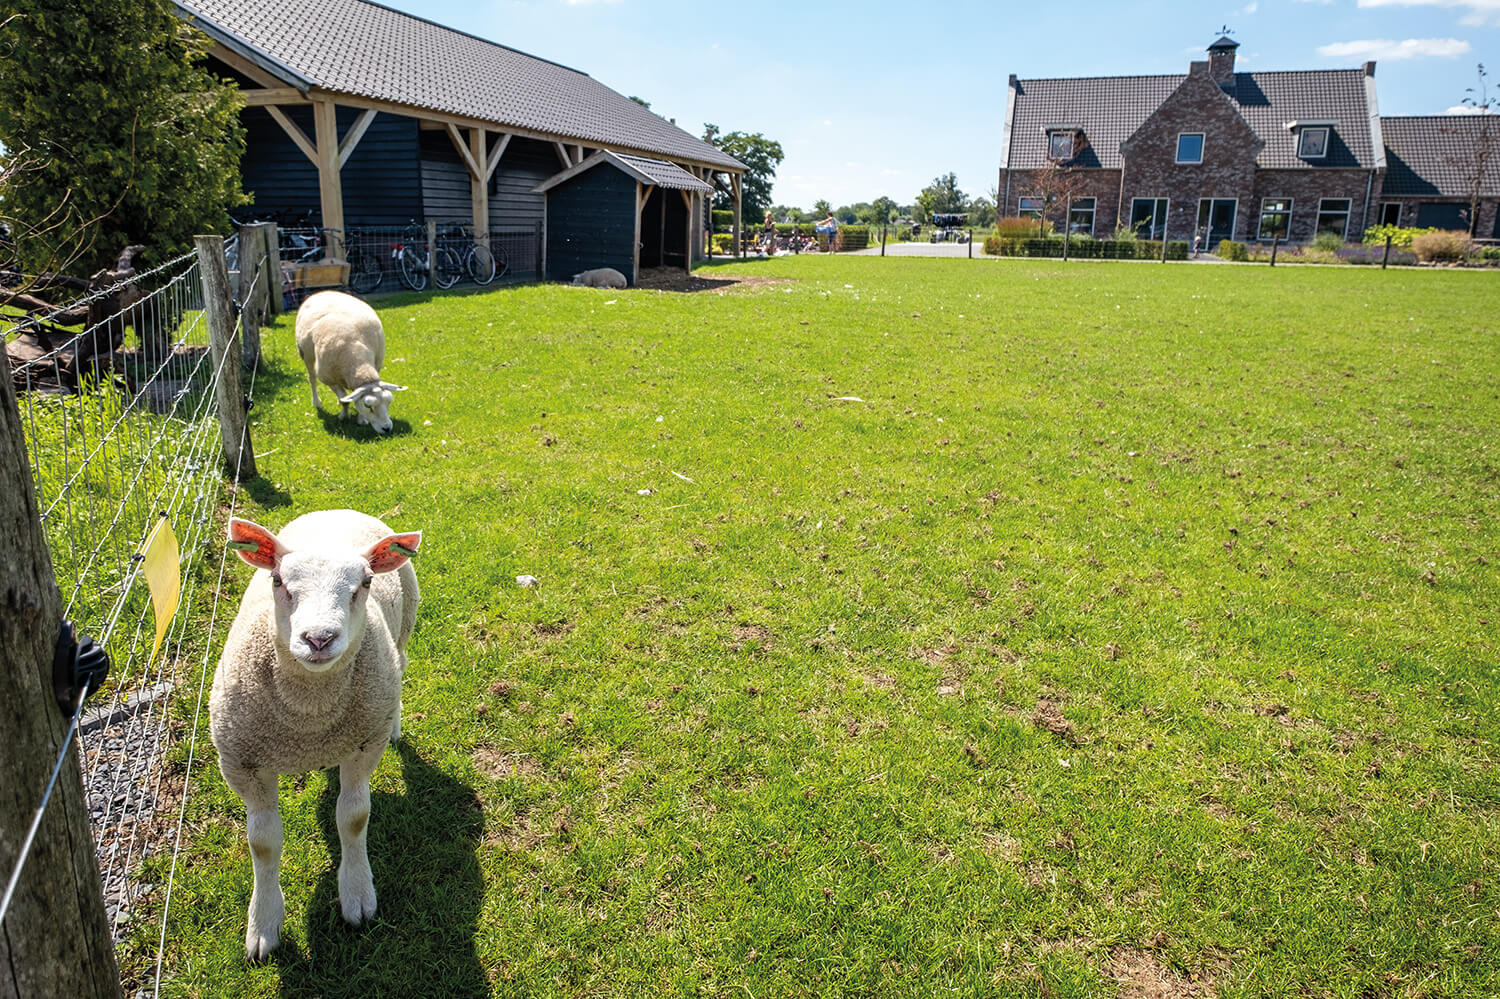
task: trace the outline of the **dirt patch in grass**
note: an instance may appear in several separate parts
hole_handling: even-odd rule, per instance
[[[1103,970],[1120,986],[1119,996],[1123,999],[1214,999],[1213,977],[1195,974],[1190,978],[1184,978],[1172,969],[1159,963],[1153,954],[1145,951],[1118,948],[1111,952],[1110,960]]]
[[[1031,720],[1034,725],[1058,736],[1073,744],[1077,744],[1079,740],[1075,727],[1062,713],[1057,703],[1050,699],[1044,698],[1039,700]]]
[[[511,777],[536,777],[542,774],[542,769],[535,759],[527,754],[511,752],[507,753],[490,746],[482,746],[474,751],[473,758],[480,771],[492,780],[499,780]]]
[[[733,639],[730,645],[733,652],[740,652],[748,645],[753,644],[761,648],[768,648],[771,644],[771,632],[766,628],[759,625],[736,625],[733,629]]]
[[[758,275],[717,275],[710,277],[691,275],[679,268],[662,267],[642,269],[636,287],[643,290],[657,290],[683,293],[711,291],[726,292],[744,291],[757,288],[789,284],[789,280],[771,278]]]

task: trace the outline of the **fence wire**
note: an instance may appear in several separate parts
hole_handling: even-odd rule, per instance
[[[88,296],[119,306],[80,332],[59,329],[53,322],[80,301],[45,315],[22,317],[0,313],[0,325],[17,394],[42,524],[68,619],[108,650],[113,668],[103,690],[73,716],[108,919],[117,945],[140,919],[141,901],[158,887],[139,879],[145,859],[169,847],[175,872],[190,779],[225,566],[218,524],[226,489],[220,466],[222,443],[214,390],[225,363],[239,363],[238,351],[226,350],[218,367],[213,363],[197,258],[189,253],[131,280],[144,297],[113,287]],[[166,518],[178,538],[183,591],[157,656],[151,656],[156,630],[137,552],[160,519]],[[160,990],[171,876],[160,914],[155,987]],[[191,711],[172,710],[176,690],[197,687]],[[188,733],[186,752],[173,746],[178,729]]]

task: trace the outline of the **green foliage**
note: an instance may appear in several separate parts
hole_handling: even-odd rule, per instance
[[[934,213],[954,213],[965,212],[968,207],[968,196],[957,186],[955,173],[950,172],[936,178],[918,194],[916,201],[917,217],[919,221],[928,221]]]
[[[995,224],[996,218],[996,209],[994,203],[988,198],[981,196],[973,199],[968,203],[966,210],[969,216],[968,223],[976,228],[987,228]]]
[[[1403,227],[1392,225],[1375,226],[1365,230],[1362,241],[1368,244],[1383,244],[1388,236],[1394,247],[1409,248],[1416,237],[1428,233],[1441,231],[1435,228]]]
[[[1013,216],[998,219],[994,225],[995,235],[1003,239],[1023,239],[1036,238],[1051,231],[1051,224],[1039,219],[1028,217]]]
[[[8,170],[0,195],[1,210],[16,232],[18,258],[26,270],[66,269],[86,273],[112,263],[125,244],[139,243],[148,246],[147,265],[190,248],[195,233],[223,231],[226,211],[243,202],[238,170],[243,141],[236,88],[219,82],[201,67],[209,40],[177,17],[165,0],[9,0],[0,36],[5,65],[0,75],[0,141]]]
[[[872,208],[870,221],[874,224],[888,223],[895,218],[899,208],[891,197],[882,196],[876,198],[872,204]]]
[[[1222,239],[1217,248],[1217,255],[1226,260],[1244,262],[1249,260],[1249,250],[1246,244],[1228,239]]]
[[[1460,263],[1466,260],[1473,251],[1473,242],[1465,232],[1440,230],[1423,234],[1413,240],[1411,246],[1412,251],[1421,263]]]
[[[1311,242],[1310,247],[1317,251],[1325,253],[1334,253],[1344,247],[1345,241],[1341,234],[1330,231],[1324,231],[1318,233]]]
[[[713,230],[716,232],[729,230],[733,224],[733,210],[711,209],[711,219]]]
[[[1102,240],[1075,234],[1068,240],[1067,256],[1081,259],[1158,260],[1162,255],[1161,241],[1133,240]],[[1025,220],[1031,222],[1031,236],[1022,237],[997,233],[986,238],[983,245],[984,252],[993,255],[1061,258],[1064,254],[1064,244],[1062,238],[1055,236],[1040,238],[1035,236],[1035,220]],[[1183,241],[1173,241],[1167,244],[1167,260],[1183,260],[1187,258],[1189,244]]]
[[[832,211],[832,207],[826,199],[819,199],[814,203],[813,210],[813,214],[818,222],[824,218]]]
[[[785,156],[780,143],[766,138],[760,133],[745,133],[737,131],[721,134],[715,124],[705,124],[704,140],[737,159],[747,167],[742,186],[742,218],[759,220],[771,205],[771,191],[777,168]],[[715,198],[713,207],[721,209],[732,206],[732,200],[721,194]]]
[[[727,255],[733,252],[733,232],[728,233],[714,233],[712,237],[713,243],[713,249],[715,254]]]
[[[871,244],[871,227],[863,224],[853,224],[851,225],[841,225],[839,229],[839,241],[838,246],[841,251],[852,251],[864,249]],[[878,243],[878,229],[876,239]]]

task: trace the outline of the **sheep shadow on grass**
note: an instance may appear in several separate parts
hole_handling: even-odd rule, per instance
[[[414,748],[405,742],[397,744],[405,787],[400,794],[372,789],[368,849],[378,897],[377,917],[363,928],[352,928],[343,921],[337,896],[338,833],[334,816],[339,789],[335,771],[318,805],[318,822],[334,856],[309,902],[305,933],[307,953],[287,940],[271,956],[279,967],[282,996],[415,996],[474,997],[491,995],[489,980],[477,956],[475,938],[485,890],[477,850],[484,830],[480,801],[474,789],[426,762]]]
[[[392,417],[393,429],[385,434],[377,433],[373,428],[359,424],[353,416],[346,418],[341,417],[338,405],[334,404],[333,408],[317,411],[317,415],[328,433],[362,443],[371,443],[387,438],[393,438],[408,435],[413,431],[409,422],[398,417]]]

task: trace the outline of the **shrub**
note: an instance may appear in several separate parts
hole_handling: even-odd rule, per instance
[[[841,225],[839,229],[839,236],[838,249],[842,251],[851,251],[865,249],[870,245],[870,225]]]
[[[1439,231],[1435,228],[1422,228],[1410,227],[1406,228],[1392,225],[1370,227],[1366,230],[1361,241],[1368,244],[1384,244],[1388,235],[1394,247],[1410,247],[1415,237],[1422,235]]]
[[[1021,240],[1038,238],[1051,230],[1051,225],[1038,219],[1029,217],[1005,217],[997,220],[994,229],[995,235],[1003,239]]]
[[[1467,259],[1473,249],[1472,241],[1466,233],[1459,231],[1437,231],[1424,234],[1414,238],[1411,249],[1421,263],[1460,263]]]
[[[713,230],[716,232],[726,231],[732,228],[733,222],[733,214],[732,210],[725,210],[713,209],[711,212],[711,219]]]
[[[1342,236],[1337,233],[1329,231],[1317,233],[1311,243],[1312,248],[1320,252],[1332,254],[1342,248],[1345,242]]]
[[[1500,246],[1489,246],[1482,249],[1479,253],[1479,258],[1486,263],[1500,263]]]
[[[715,233],[713,236],[713,253],[718,254],[727,255],[733,252],[733,233]]]
[[[1249,251],[1246,244],[1227,239],[1222,239],[1219,244],[1217,250],[1217,255],[1226,260],[1242,262],[1249,260]]]

